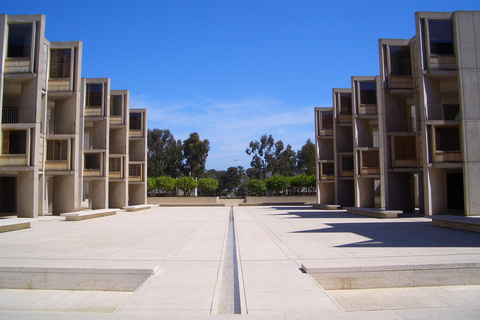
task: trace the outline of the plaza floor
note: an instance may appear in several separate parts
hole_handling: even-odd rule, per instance
[[[149,268],[156,271],[142,284],[133,291],[116,291],[0,289],[0,319],[211,319],[219,319],[244,317],[254,319],[478,319],[480,312],[480,285],[460,285],[401,288],[379,288],[348,290],[324,290],[308,273],[302,272],[301,265],[340,265],[371,260],[387,264],[393,261],[427,260],[431,263],[462,261],[480,264],[480,234],[470,232],[433,227],[429,218],[378,219],[348,214],[342,211],[321,211],[307,206],[273,207],[233,207],[241,315],[219,315],[219,302],[223,297],[224,262],[226,256],[230,207],[159,207],[137,212],[120,211],[117,215],[75,222],[58,217],[47,216],[32,220],[32,228],[0,234],[0,272],[22,268],[58,270],[71,280],[78,276],[72,270],[119,269],[124,272]],[[113,287],[125,279],[109,279]]]

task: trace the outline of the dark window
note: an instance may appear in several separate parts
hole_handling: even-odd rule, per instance
[[[360,82],[360,104],[369,105],[376,105],[376,83],[372,81],[368,81],[366,82]]]
[[[460,151],[460,146],[459,127],[435,127],[435,135],[436,151]]]
[[[460,108],[458,104],[446,104],[444,105],[443,106],[444,116],[444,120],[460,120]]]
[[[52,49],[51,52],[50,78],[70,78],[71,58],[71,49]]]
[[[352,107],[351,94],[349,93],[341,93],[340,96],[340,113],[345,114],[351,114],[352,112]]]
[[[430,54],[447,55],[453,55],[454,53],[453,39],[452,30],[452,25],[450,20],[428,20],[429,35],[430,45]]]
[[[446,173],[446,200],[447,210],[464,210],[464,202],[463,173]]]
[[[391,75],[396,76],[402,76],[411,75],[410,46],[390,46],[390,55],[391,71]]]
[[[121,158],[110,158],[109,165],[109,171],[112,172],[121,172]]]
[[[121,116],[122,114],[122,95],[112,95],[111,98],[110,115],[117,116]]]
[[[67,151],[68,145],[67,140],[48,140],[47,143],[47,160],[52,161],[66,161],[67,159]]]
[[[321,112],[322,125],[322,129],[333,129],[333,115],[331,111],[324,111],[326,112]]]
[[[342,156],[341,164],[342,166],[342,171],[353,171],[354,169],[354,165],[353,156]]]
[[[103,92],[102,91],[103,87],[102,84],[87,84],[86,87],[86,106],[89,107],[101,107],[102,105]]]
[[[378,168],[379,166],[378,151],[374,150],[370,151],[363,151],[362,154],[362,164],[363,168]]]
[[[130,113],[130,129],[135,130],[141,130],[142,114],[140,113]]]
[[[4,130],[3,135],[2,152],[3,154],[22,155],[26,155],[26,130]]]
[[[7,56],[11,58],[27,58],[31,56],[32,34],[32,24],[9,24],[8,52]]]
[[[415,137],[396,137],[394,138],[395,150],[395,158],[398,159],[415,159],[416,157],[416,150]]]
[[[133,165],[129,165],[129,176],[134,177],[140,177],[141,175],[141,165],[139,164],[131,164]]]
[[[322,174],[325,175],[333,175],[334,173],[334,164],[332,163],[322,163]]]
[[[97,170],[101,169],[100,168],[100,154],[85,154],[85,162],[84,169]]]

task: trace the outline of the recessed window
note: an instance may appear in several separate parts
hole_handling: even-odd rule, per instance
[[[321,112],[321,119],[322,129],[333,129],[333,113],[330,111],[323,111],[325,112]]]
[[[367,105],[376,105],[376,83],[372,81],[363,81],[365,82],[360,82],[360,104]]]
[[[66,161],[67,159],[67,151],[68,145],[67,140],[48,140],[47,143],[47,160],[50,161]]]
[[[71,60],[71,49],[52,49],[51,52],[50,78],[58,78],[56,79],[65,78],[70,78]]]
[[[445,151],[456,152],[460,151],[460,144],[459,127],[435,127],[435,143],[437,151]]]
[[[130,113],[130,129],[133,130],[141,130],[142,116],[142,114],[140,113]]]
[[[428,20],[429,37],[430,45],[430,53],[440,55],[453,55],[454,53],[453,39],[452,28],[452,24],[450,20]]]
[[[4,130],[3,133],[2,150],[2,154],[19,155],[26,155],[26,130]]]
[[[101,84],[87,84],[86,87],[86,106],[89,107],[101,107],[102,105],[103,93],[103,85]]]
[[[9,24],[8,27],[9,31],[8,36],[8,42],[7,57],[12,58],[28,58],[31,56],[32,36],[32,24]]]
[[[416,138],[414,137],[396,137],[394,138],[395,150],[395,158],[398,159],[416,159],[416,142],[415,144]]]
[[[411,75],[411,67],[410,50],[410,46],[390,46],[390,52],[391,74],[393,76],[404,76]]]
[[[354,169],[354,163],[353,156],[342,156],[341,161],[342,171],[353,171]]]
[[[378,151],[374,150],[372,151],[363,151],[362,154],[362,164],[363,168],[378,168],[379,166]]]
[[[322,174],[325,175],[333,175],[334,173],[334,164],[332,163],[322,163]]]
[[[345,114],[351,114],[352,112],[352,107],[351,94],[349,93],[341,93],[340,96],[340,113]]]
[[[121,158],[110,158],[109,163],[109,171],[112,172],[121,172]]]
[[[85,162],[84,169],[91,170],[99,170],[100,168],[100,154],[85,154]]]
[[[141,175],[141,165],[139,164],[133,164],[129,165],[129,176],[134,177],[140,177]]]
[[[112,95],[111,98],[110,115],[115,116],[121,116],[122,114],[122,95]]]

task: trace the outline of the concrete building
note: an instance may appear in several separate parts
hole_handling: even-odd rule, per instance
[[[0,20],[0,140],[1,144],[0,165],[0,214],[12,214],[22,217],[34,217],[47,213],[58,214],[86,209],[95,209],[126,206],[130,202],[137,204],[146,204],[146,186],[146,176],[135,177],[130,192],[128,179],[129,163],[129,92],[110,90],[110,79],[81,79],[82,53],[82,41],[50,42],[45,38],[45,15],[8,16],[2,13]],[[146,173],[146,110],[141,110],[141,133],[135,138],[139,146],[135,150],[135,164],[139,161]]]
[[[466,11],[457,11],[452,13],[432,12],[419,12],[415,13],[416,35],[411,39],[379,39],[380,76],[371,77],[352,77],[351,89],[333,89],[333,114],[335,185],[335,204],[348,207],[352,202],[351,185],[343,168],[353,150],[354,184],[354,199],[355,207],[408,212],[417,210],[428,215],[450,214],[471,215],[480,215],[480,147],[477,137],[480,133],[480,69],[480,12]],[[319,161],[325,156],[317,154]],[[351,106],[347,101],[351,94]],[[317,144],[322,142],[317,135]],[[316,119],[317,132],[319,123]]]
[[[316,148],[317,170],[317,197],[318,203],[333,204],[335,201],[335,184],[334,155],[333,115],[332,108],[315,108],[316,136]]]

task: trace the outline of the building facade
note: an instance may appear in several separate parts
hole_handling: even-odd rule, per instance
[[[0,214],[15,215],[22,217],[36,217],[45,213],[58,214],[86,209],[121,208],[129,204],[146,204],[146,176],[135,177],[133,192],[129,192],[129,167],[130,127],[129,94],[127,90],[115,91],[110,89],[110,79],[85,79],[81,77],[82,55],[82,41],[50,42],[45,38],[45,15],[8,16],[3,13],[0,17],[0,139],[1,146],[0,163]],[[142,110],[142,127],[132,129],[143,147],[136,149],[135,160],[146,172],[146,110]],[[144,153],[143,157],[139,155],[142,149]]]
[[[351,88],[343,89],[333,89],[333,118],[335,204],[347,207],[375,208],[387,210],[400,210],[404,212],[419,211],[429,215],[449,214],[470,215],[480,215],[480,145],[477,138],[480,132],[480,30],[480,12],[468,11],[457,11],[452,13],[434,12],[419,12],[415,13],[416,35],[410,39],[379,39],[380,76],[371,77],[352,77]],[[317,161],[322,160],[321,148],[317,148]],[[322,144],[322,136],[317,134],[317,146]],[[322,192],[322,181],[318,178],[318,192]],[[316,120],[317,133],[319,129],[319,120]],[[319,198],[319,203],[328,200]]]

